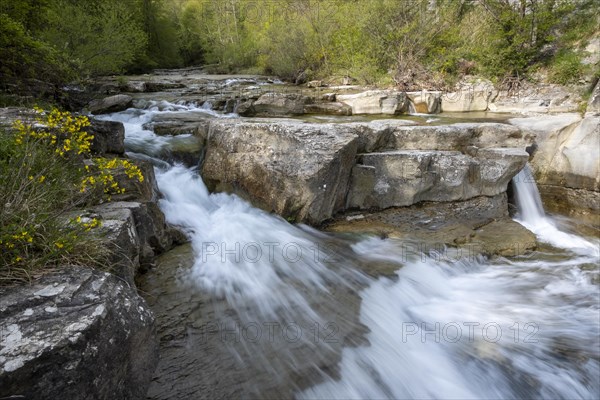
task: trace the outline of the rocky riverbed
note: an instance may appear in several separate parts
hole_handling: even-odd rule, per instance
[[[510,265],[546,283],[550,272],[537,273],[529,258],[556,266],[565,285],[577,285],[593,308],[599,304],[590,293],[598,272],[592,242],[552,228],[571,248],[553,242],[538,232],[542,223],[516,223],[515,176],[530,162],[533,172],[529,184],[537,181],[547,209],[581,218],[589,225],[584,231],[597,236],[599,201],[600,83],[596,88],[585,114],[530,116],[467,113],[505,110],[506,97],[481,81],[454,93],[379,90],[350,87],[290,87],[274,79],[255,76],[207,76],[196,70],[132,77],[120,82],[110,78],[96,82],[94,101],[85,100],[85,109],[99,115],[93,123],[95,152],[134,159],[144,171],[145,184],[128,187],[127,196],[80,213],[101,218],[107,241],[116,249],[110,265],[115,274],[66,268],[35,281],[31,286],[0,289],[0,396],[23,395],[38,398],[77,398],[79,393],[90,393],[90,398],[123,397],[150,398],[231,397],[320,397],[323,382],[346,382],[344,388],[353,387],[348,368],[365,347],[377,348],[384,323],[374,314],[365,316],[365,311],[382,305],[371,292],[383,284],[418,294],[399,305],[408,319],[417,314],[404,307],[427,293],[404,283],[414,278],[415,258],[427,259],[425,270],[440,281],[455,282],[447,260],[458,260],[460,275],[467,280],[494,264],[507,277]],[[381,388],[384,397],[405,396],[421,392],[396,390],[387,371],[368,357],[357,363],[375,381],[364,386]],[[519,384],[525,394],[535,395],[546,377],[530,375]],[[536,105],[535,112],[574,111],[568,98],[559,104]],[[560,332],[543,333],[569,351],[577,338]],[[2,125],[27,116],[27,110],[3,109],[0,115]],[[246,335],[258,333],[265,334],[278,327],[278,338],[248,341]],[[577,348],[578,354],[593,365],[598,354]],[[480,348],[459,356],[487,361]],[[510,363],[495,356],[494,368],[510,368]],[[568,387],[548,392],[560,397],[574,392]],[[462,300],[453,290],[445,294],[460,306]],[[558,299],[537,297],[539,304],[553,304]],[[569,273],[584,277],[582,283],[571,282]],[[290,342],[291,329],[304,335]],[[554,358],[543,365],[562,368]],[[481,319],[486,306],[472,310]],[[597,327],[587,325],[586,341]],[[527,350],[532,362],[541,360]],[[590,378],[584,372],[574,380]]]

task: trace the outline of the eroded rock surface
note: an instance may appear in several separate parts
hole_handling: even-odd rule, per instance
[[[0,288],[0,398],[53,399],[108,399],[144,399],[158,356],[158,344],[155,338],[153,317],[145,302],[132,287],[108,273],[81,268],[68,268],[56,273],[46,275],[30,285]]]
[[[522,169],[530,155],[524,150],[533,139],[512,126],[501,124],[458,124],[447,126],[412,126],[400,121],[384,120],[367,123],[327,124],[304,123],[300,121],[271,119],[267,120],[241,120],[211,121],[202,175],[211,190],[234,192],[246,197],[257,206],[295,220],[317,224],[349,208],[367,209],[406,206],[423,201],[458,201],[484,195],[492,196],[505,192],[510,179]]]

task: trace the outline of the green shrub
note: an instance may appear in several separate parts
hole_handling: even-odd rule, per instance
[[[557,55],[552,64],[550,69],[549,78],[551,82],[564,85],[575,83],[580,79],[581,79],[585,71],[585,67],[581,62],[581,58],[577,53],[570,51],[566,51]]]
[[[36,126],[19,121],[15,123],[13,131],[0,130],[0,205],[0,283],[25,280],[48,269],[63,265],[105,266],[110,254],[101,237],[92,233],[101,224],[96,218],[87,218],[74,211],[83,206],[94,204],[100,199],[109,201],[111,194],[124,192],[115,181],[113,173],[116,169],[123,168],[129,177],[143,180],[140,169],[125,160],[98,158],[90,160],[90,145],[93,137],[83,130],[89,123],[86,117],[75,117],[70,114],[55,110],[45,113],[38,109],[39,115]]]

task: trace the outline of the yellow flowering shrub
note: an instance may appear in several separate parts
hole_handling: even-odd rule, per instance
[[[65,220],[64,215],[84,206],[111,200],[112,196],[124,193],[125,189],[119,185],[121,174],[143,183],[144,177],[139,167],[130,161],[116,158],[92,157],[91,150],[94,136],[85,130],[90,124],[89,118],[54,109],[47,112],[37,108],[33,123],[15,121],[12,133],[0,129],[0,195],[0,284],[5,281],[26,280],[38,269],[61,264],[100,265],[103,256],[107,251],[100,239],[90,233],[102,225],[97,217],[80,217]]]

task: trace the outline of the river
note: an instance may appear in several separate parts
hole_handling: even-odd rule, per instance
[[[419,398],[461,399],[468,398],[598,398],[600,394],[600,341],[599,240],[574,233],[572,222],[544,214],[535,183],[525,169],[512,181],[519,209],[515,219],[536,234],[540,245],[537,251],[510,258],[467,255],[407,252],[398,240],[354,235],[331,235],[301,224],[295,225],[251,206],[233,194],[210,194],[196,170],[155,159],[163,147],[187,137],[157,136],[141,127],[159,113],[186,111],[227,118],[206,108],[162,103],[109,115],[103,118],[124,122],[129,156],[153,160],[162,198],[159,204],[169,222],[183,229],[192,242],[163,256],[156,267],[140,279],[141,290],[156,314],[161,345],[161,361],[148,397],[153,398],[293,397],[310,399]],[[395,272],[379,276],[364,271],[382,264]]]

